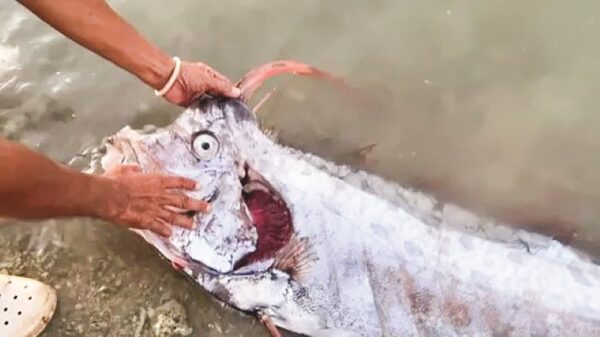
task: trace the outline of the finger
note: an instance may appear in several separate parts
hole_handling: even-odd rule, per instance
[[[167,223],[181,227],[189,229],[193,229],[195,228],[194,224],[193,219],[184,215],[169,211],[163,209],[159,214],[159,218]]]
[[[160,179],[160,186],[165,189],[179,189],[194,190],[197,188],[197,184],[194,180],[186,178],[180,177],[161,176]]]
[[[207,77],[205,81],[207,85],[206,91],[213,94],[218,94],[234,98],[240,97],[241,90],[233,85],[226,77],[211,68],[206,69],[208,79]]]
[[[138,173],[142,171],[140,167],[138,165],[132,164],[129,164],[125,165],[120,165],[120,173]]]
[[[207,202],[202,200],[194,199],[182,194],[178,194],[176,195],[171,195],[165,198],[164,205],[167,206],[172,206],[185,211],[192,211],[207,212],[210,208],[210,204]]]
[[[172,235],[172,231],[170,227],[168,225],[157,219],[156,220],[149,222],[146,228],[157,234],[167,238],[171,236]]]
[[[208,83],[207,93],[222,95],[233,98],[238,98],[241,94],[241,90],[228,81],[214,81]]]

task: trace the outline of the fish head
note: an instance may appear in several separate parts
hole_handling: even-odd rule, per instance
[[[173,235],[169,238],[164,238],[147,230],[135,230],[169,259],[183,265],[200,267],[213,273],[222,274],[246,273],[249,265],[256,272],[267,270],[275,254],[290,240],[292,232],[292,219],[289,209],[277,191],[257,172],[247,162],[248,149],[258,149],[253,135],[262,135],[255,116],[241,100],[203,96],[183,111],[171,125],[148,132],[137,131],[127,127],[121,130],[107,141],[107,153],[103,159],[103,168],[108,169],[115,165],[127,163],[139,165],[143,171],[185,177],[196,181],[200,189],[185,193],[191,197],[209,201],[212,209],[207,213],[187,214],[193,218],[196,229],[173,227]]]

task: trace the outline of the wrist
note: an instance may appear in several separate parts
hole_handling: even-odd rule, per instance
[[[149,57],[145,63],[145,68],[140,75],[140,79],[156,90],[162,89],[168,81],[175,67],[175,61],[166,54],[160,51],[157,51],[154,56]]]
[[[125,193],[118,187],[116,182],[111,179],[101,176],[85,174],[84,193],[82,193],[85,197],[80,197],[79,209],[80,215],[87,216],[107,221],[111,221],[117,218],[125,204]]]

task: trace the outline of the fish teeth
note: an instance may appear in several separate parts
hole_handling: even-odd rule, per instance
[[[243,191],[246,193],[250,193],[256,191],[263,191],[270,194],[270,192],[262,183],[255,181],[251,181],[243,186]]]
[[[240,179],[241,179],[245,178],[247,173],[245,168],[245,164],[242,162],[240,162],[237,166],[237,172]]]

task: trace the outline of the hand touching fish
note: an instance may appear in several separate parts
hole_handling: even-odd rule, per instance
[[[198,187],[195,181],[181,177],[165,176],[154,173],[142,173],[140,167],[133,165],[123,165],[106,172],[104,176],[113,180],[115,185],[112,198],[113,202],[101,211],[105,220],[133,228],[150,230],[164,237],[169,237],[172,233],[171,225],[175,225],[190,229],[194,228],[192,218],[175,210],[180,210],[196,212],[206,212],[209,208],[209,204],[204,201],[193,199],[180,192],[176,192],[175,189],[186,190],[194,190]]]

